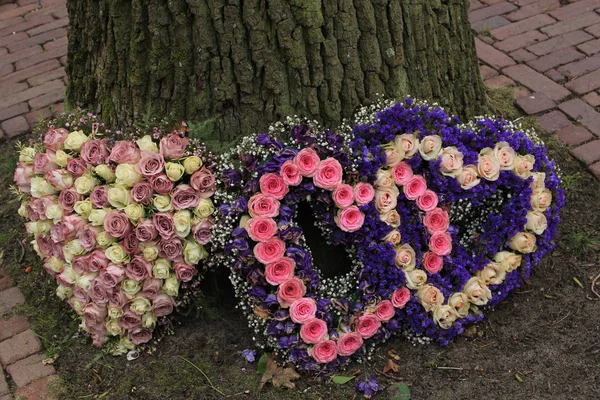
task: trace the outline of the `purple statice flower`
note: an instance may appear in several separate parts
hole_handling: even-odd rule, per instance
[[[379,384],[375,376],[371,375],[365,380],[358,381],[355,387],[356,391],[362,394],[366,398],[370,398],[383,389]]]
[[[250,363],[254,362],[256,357],[256,353],[254,350],[246,349],[241,352],[241,353],[248,363]]]

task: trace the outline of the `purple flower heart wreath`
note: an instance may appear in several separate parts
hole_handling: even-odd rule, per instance
[[[231,279],[258,342],[273,348],[284,357],[306,370],[333,369],[370,352],[377,344],[400,332],[421,341],[431,338],[445,344],[469,325],[484,318],[478,306],[494,306],[522,282],[521,273],[530,274],[532,264],[538,262],[551,248],[564,198],[552,161],[547,158],[544,148],[531,133],[519,132],[503,120],[481,119],[464,126],[440,109],[407,99],[402,103],[385,102],[359,111],[356,126],[343,126],[340,134],[321,130],[316,123],[294,119],[273,126],[267,134],[250,136],[222,159],[220,176],[224,189],[216,193],[220,216],[215,228],[215,239],[225,250],[218,260],[231,268]],[[309,201],[319,226],[331,243],[345,246],[353,259],[350,273],[339,278],[322,279],[296,219],[299,202]]]

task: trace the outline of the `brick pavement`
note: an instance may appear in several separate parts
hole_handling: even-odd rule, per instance
[[[529,115],[535,116],[537,122],[545,132],[555,135],[557,139],[569,147],[572,155],[582,162],[590,172],[600,179],[600,0],[471,0],[470,22],[477,33],[476,44],[483,80],[488,87],[496,87],[521,85],[528,90],[515,97],[516,105]]]

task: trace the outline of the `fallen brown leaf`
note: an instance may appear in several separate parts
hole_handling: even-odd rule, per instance
[[[390,371],[394,372],[395,373],[399,372],[399,367],[392,359],[388,359],[383,369],[383,373],[386,374]]]

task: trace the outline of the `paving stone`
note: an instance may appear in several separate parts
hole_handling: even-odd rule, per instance
[[[3,77],[13,72],[14,68],[12,64],[0,64],[0,77]]]
[[[27,13],[40,7],[40,5],[38,4],[33,4],[17,8],[3,12],[0,16],[0,21],[9,19],[14,17],[21,16]]]
[[[0,6],[0,12],[4,12],[12,9],[17,8],[17,5],[13,3],[14,4],[9,3],[8,4],[4,4]],[[0,4],[2,4],[1,2]]]
[[[555,102],[542,93],[533,93],[533,94],[526,96],[521,97],[515,101],[516,103],[523,111],[529,115],[535,114],[552,109],[556,106]]]
[[[560,35],[586,27],[595,24],[600,23],[600,15],[593,13],[581,17],[570,20],[566,20],[552,25],[542,27],[541,31],[551,36],[555,36]],[[506,27],[500,28],[502,29]]]
[[[577,78],[565,84],[567,88],[580,95],[584,94],[596,89],[600,88],[600,69],[587,74]]]
[[[550,134],[554,133],[563,128],[570,125],[571,123],[569,120],[562,112],[555,110],[536,118],[536,122],[546,133]]]
[[[19,115],[19,116],[3,121],[1,125],[3,130],[8,136],[13,137],[26,132],[29,130],[29,125],[26,120],[23,116]]]
[[[12,337],[15,335],[24,331],[29,327],[28,322],[26,317],[21,315],[14,315],[7,319],[0,317],[0,342]]]
[[[576,146],[586,142],[592,139],[594,139],[594,135],[590,131],[583,127],[579,125],[574,125],[572,124],[559,130],[556,134],[558,140],[568,146]]]
[[[551,52],[579,44],[593,39],[593,36],[581,30],[570,32],[563,35],[557,36],[545,41],[527,47],[527,50],[539,56],[547,54]]]
[[[30,86],[36,86],[52,80],[61,78],[65,76],[65,71],[63,67],[59,67],[59,68],[40,74],[28,79],[27,81]],[[58,61],[54,59],[53,61]]]
[[[55,374],[55,369],[50,365],[43,365],[41,361],[45,358],[45,355],[40,353],[21,360],[7,367],[7,371],[11,375],[12,379],[20,389],[30,383],[43,377]]]
[[[600,94],[599,94],[595,92],[590,92],[581,98],[593,107],[597,107],[600,106]]]
[[[47,394],[48,386],[52,380],[58,379],[58,375],[51,375],[35,381],[22,388],[18,389],[15,394],[19,397],[20,400],[49,400],[52,398]]]
[[[494,77],[498,75],[498,73],[496,70],[485,65],[481,65],[483,66],[480,66],[480,72],[483,80],[486,80]]]
[[[9,97],[0,99],[0,110],[7,108],[12,105],[20,103],[50,92],[64,87],[64,83],[60,80],[55,80],[43,84],[38,86],[33,87]]]
[[[25,300],[19,289],[16,287],[12,287],[1,292],[0,293],[0,315],[3,314],[11,309],[16,305],[23,304]],[[2,129],[8,134],[9,134],[3,127]]]
[[[33,18],[29,20],[24,20],[22,23],[14,25],[4,29],[0,30],[0,37],[13,34],[13,32],[22,32],[35,27],[52,22],[55,19],[51,16],[44,16],[37,18]]]
[[[4,109],[0,110],[0,121],[3,121],[22,114],[30,110],[26,103],[20,103],[8,107]]]
[[[15,66],[17,70],[30,67],[39,63],[52,59],[61,57],[67,54],[67,47],[57,47],[32,56],[25,59],[20,60],[16,62]]]
[[[536,58],[536,56],[524,49],[519,49],[509,54],[515,61],[520,62],[524,62],[532,60]]]
[[[9,44],[8,48],[10,52],[14,52],[17,50],[35,45],[41,45],[67,35],[67,30],[63,28],[60,28],[55,30],[47,32],[16,42]]]
[[[29,68],[19,70],[7,75],[0,78],[0,85],[12,82],[20,82],[39,75],[44,73],[50,71],[60,68],[61,66],[60,62],[56,59],[52,59],[33,66]]]
[[[488,5],[493,5],[501,2],[505,0],[480,0],[484,3]]]
[[[10,26],[13,26],[20,23],[24,22],[25,20],[23,17],[19,16],[17,17],[5,20],[0,20],[0,29],[3,29]]]
[[[517,10],[510,13],[505,16],[512,21],[517,21],[526,18],[553,10],[560,7],[560,0],[541,0],[522,7]]]
[[[600,136],[600,114],[591,106],[580,99],[573,99],[559,104],[559,109],[568,115],[573,119],[579,122],[595,134],[595,135]]]
[[[567,77],[572,78],[583,75],[596,70],[600,68],[600,54],[593,56],[576,62],[570,63],[559,68],[558,67],[558,71]]]
[[[0,270],[0,291],[4,290],[14,285],[12,279],[6,270]]]
[[[600,140],[596,140],[584,144],[571,150],[570,149],[571,154],[584,163],[586,166],[600,160]]]
[[[490,18],[472,23],[471,26],[472,29],[479,33],[486,30],[490,31],[497,28],[507,25],[511,23],[509,20],[501,16],[495,16]]]
[[[494,39],[490,36],[488,36],[481,34],[477,36],[477,38],[487,44],[491,45],[495,42]]]
[[[592,40],[585,43],[579,45],[579,46],[576,47],[581,51],[585,53],[589,56],[600,52],[600,39],[595,39],[597,40]]]
[[[547,35],[543,34],[536,30],[532,30],[519,35],[513,36],[505,40],[497,42],[493,46],[504,52],[508,52],[516,50],[530,45],[537,42],[546,40],[548,37]]]
[[[514,80],[520,83],[535,92],[541,92],[553,100],[558,101],[570,95],[570,92],[565,88],[527,66],[522,64],[516,65],[505,68],[502,72]]]
[[[588,170],[598,179],[600,180],[600,162],[588,166]]]
[[[585,57],[585,54],[578,52],[574,47],[567,47],[548,54],[537,59],[529,62],[527,64],[538,71],[541,72],[547,71],[549,69],[557,67],[580,59]]]
[[[28,57],[41,53],[43,51],[42,47],[38,45],[33,46],[24,48],[15,52],[11,52],[11,53],[4,56],[0,59],[0,64],[11,63],[17,62],[17,61],[22,59]]]
[[[41,351],[42,348],[39,340],[31,329],[28,329],[23,332],[16,335],[0,343],[0,362],[4,365],[9,365],[19,360]]]
[[[492,36],[499,40],[503,40],[509,37],[552,24],[556,21],[547,14],[541,14],[504,26],[491,31]],[[591,22],[590,25],[594,23],[596,22]]]
[[[489,79],[485,81],[484,82],[485,85],[490,88],[497,88],[514,85],[515,83],[514,81],[504,75],[500,75],[493,78]]]
[[[0,395],[0,400],[14,400],[14,398],[9,394],[5,395]]]
[[[68,38],[65,36],[63,36],[48,42],[43,45],[44,49],[46,50],[57,47],[64,46],[66,47],[68,44]]]
[[[561,73],[554,69],[551,69],[547,71],[546,70],[544,74],[555,82],[560,83],[564,82],[567,79]]]
[[[19,83],[13,83],[6,85],[1,89],[3,90],[2,95],[7,96],[16,93],[21,92],[29,88],[29,86],[26,82],[23,82]]]
[[[596,37],[600,37],[600,24],[598,24],[585,28],[585,31],[595,36]]]
[[[496,4],[486,7],[478,9],[474,11],[469,13],[469,20],[472,22],[483,20],[494,16],[498,16],[509,12],[518,8],[515,5],[506,1],[503,1]]]
[[[477,0],[471,0],[469,6],[470,4],[469,12],[476,10],[485,6],[484,4]]]
[[[478,58],[483,61],[487,64],[496,69],[500,69],[507,66],[515,64],[513,60],[505,54],[500,51],[476,38],[475,41],[477,52]]]
[[[57,103],[45,108],[34,110],[24,115],[29,124],[33,126],[40,122],[40,120],[46,120],[53,116],[56,113],[60,113],[64,112],[64,103]]]
[[[550,12],[550,15],[559,20],[566,20],[574,18],[586,13],[593,12],[594,9],[600,7],[600,0],[582,0],[577,2],[564,6],[556,10]]]
[[[63,100],[65,95],[65,90],[66,89],[63,88],[50,92],[35,98],[29,101],[29,105],[32,110],[34,110],[42,108],[58,102]]]
[[[45,32],[64,27],[68,26],[68,21],[67,17],[62,19],[56,20],[50,23],[42,25],[27,31],[28,36],[34,36]]]
[[[513,98],[516,99],[520,98],[524,96],[528,96],[532,94],[528,89],[521,86],[518,86],[513,88]]]

